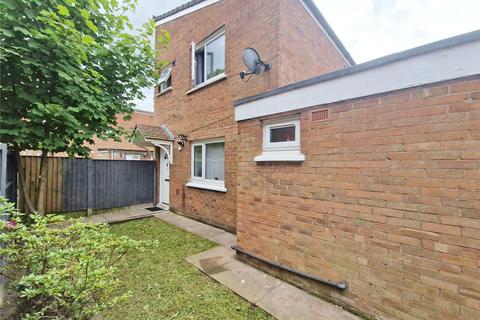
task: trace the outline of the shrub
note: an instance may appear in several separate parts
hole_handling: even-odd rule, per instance
[[[136,241],[126,237],[116,237],[110,233],[107,225],[93,225],[77,219],[67,221],[64,217],[56,215],[41,216],[37,214],[31,214],[27,217],[17,212],[11,204],[0,198],[0,213],[9,216],[10,220],[0,222],[0,241],[5,244],[0,249],[0,256],[8,263],[0,272],[12,278],[11,284],[20,297],[19,306],[21,317],[25,319],[89,319],[100,311],[110,308],[127,297],[126,295],[116,295],[119,282],[115,265],[127,252],[134,250],[144,250],[146,246],[154,245],[154,242]]]

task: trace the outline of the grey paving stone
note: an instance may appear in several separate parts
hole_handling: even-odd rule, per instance
[[[163,212],[161,213],[155,214],[154,217],[161,219],[161,220],[166,222],[177,226],[184,229],[194,226],[202,223],[200,223],[196,221],[179,215],[174,214],[170,212]]]
[[[107,219],[102,215],[94,215],[96,216],[91,216],[84,219],[85,222],[91,222],[95,224],[106,223],[107,221]]]
[[[214,237],[219,235],[225,233],[225,231],[217,228],[200,223],[194,225],[187,228],[185,229],[190,232],[208,239],[213,241]]]
[[[109,222],[113,222],[131,219],[132,215],[130,212],[126,211],[120,211],[122,212],[118,212],[107,214],[104,215],[104,216],[108,221]]]
[[[256,305],[267,311],[275,317],[284,320],[295,320],[299,319],[310,320],[360,320],[360,318],[344,310],[339,307],[322,300],[302,290],[282,281],[282,284],[275,288],[262,298]]]
[[[281,283],[281,281],[241,262],[234,258],[235,254],[233,250],[220,246],[207,251],[188,258],[186,259],[199,269],[241,296],[253,303],[255,303]]]
[[[233,251],[221,246],[220,246],[193,256],[188,257],[186,260],[205,273],[210,274],[216,269],[227,263],[231,262],[235,255]]]
[[[224,232],[215,236],[210,239],[211,240],[225,247],[230,248],[234,245],[236,244],[236,235],[232,234],[228,232]]]

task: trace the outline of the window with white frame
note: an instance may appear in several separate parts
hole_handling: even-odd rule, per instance
[[[126,160],[141,160],[141,156],[138,154],[126,154]]]
[[[225,32],[223,28],[198,44],[192,43],[192,88],[206,82],[210,82],[222,78],[225,74]]]
[[[172,83],[172,75],[171,77],[172,69],[172,65],[169,65],[161,71],[158,88],[158,94],[161,94],[171,89]]]
[[[223,139],[216,139],[203,142],[196,142],[192,144],[192,158],[191,179],[187,184],[187,186],[226,192],[224,181],[224,154],[225,144]]]
[[[263,151],[261,155],[255,157],[255,161],[303,161],[305,157],[300,150],[300,119],[292,119],[290,120],[286,120],[275,122],[268,122],[263,124]]]

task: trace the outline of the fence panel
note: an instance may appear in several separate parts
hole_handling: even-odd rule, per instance
[[[154,203],[155,161],[100,160],[78,159],[71,159],[55,157],[49,157],[47,161],[47,172],[45,206],[47,213],[76,211],[91,209],[104,209],[146,203]],[[40,157],[30,156],[23,156],[22,167],[27,183],[27,191],[34,202],[38,191],[38,177],[40,169]],[[26,211],[25,201],[21,196],[18,203],[19,210]]]

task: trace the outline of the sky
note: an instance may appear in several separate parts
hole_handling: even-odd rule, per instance
[[[460,34],[480,29],[480,0],[313,0],[355,61],[360,63],[425,44]],[[158,15],[174,8],[189,0],[139,0],[136,12],[130,15],[131,20],[136,26],[140,26],[153,15]],[[142,101],[137,101],[137,108],[146,110],[153,111],[153,89],[145,89],[146,98]]]

